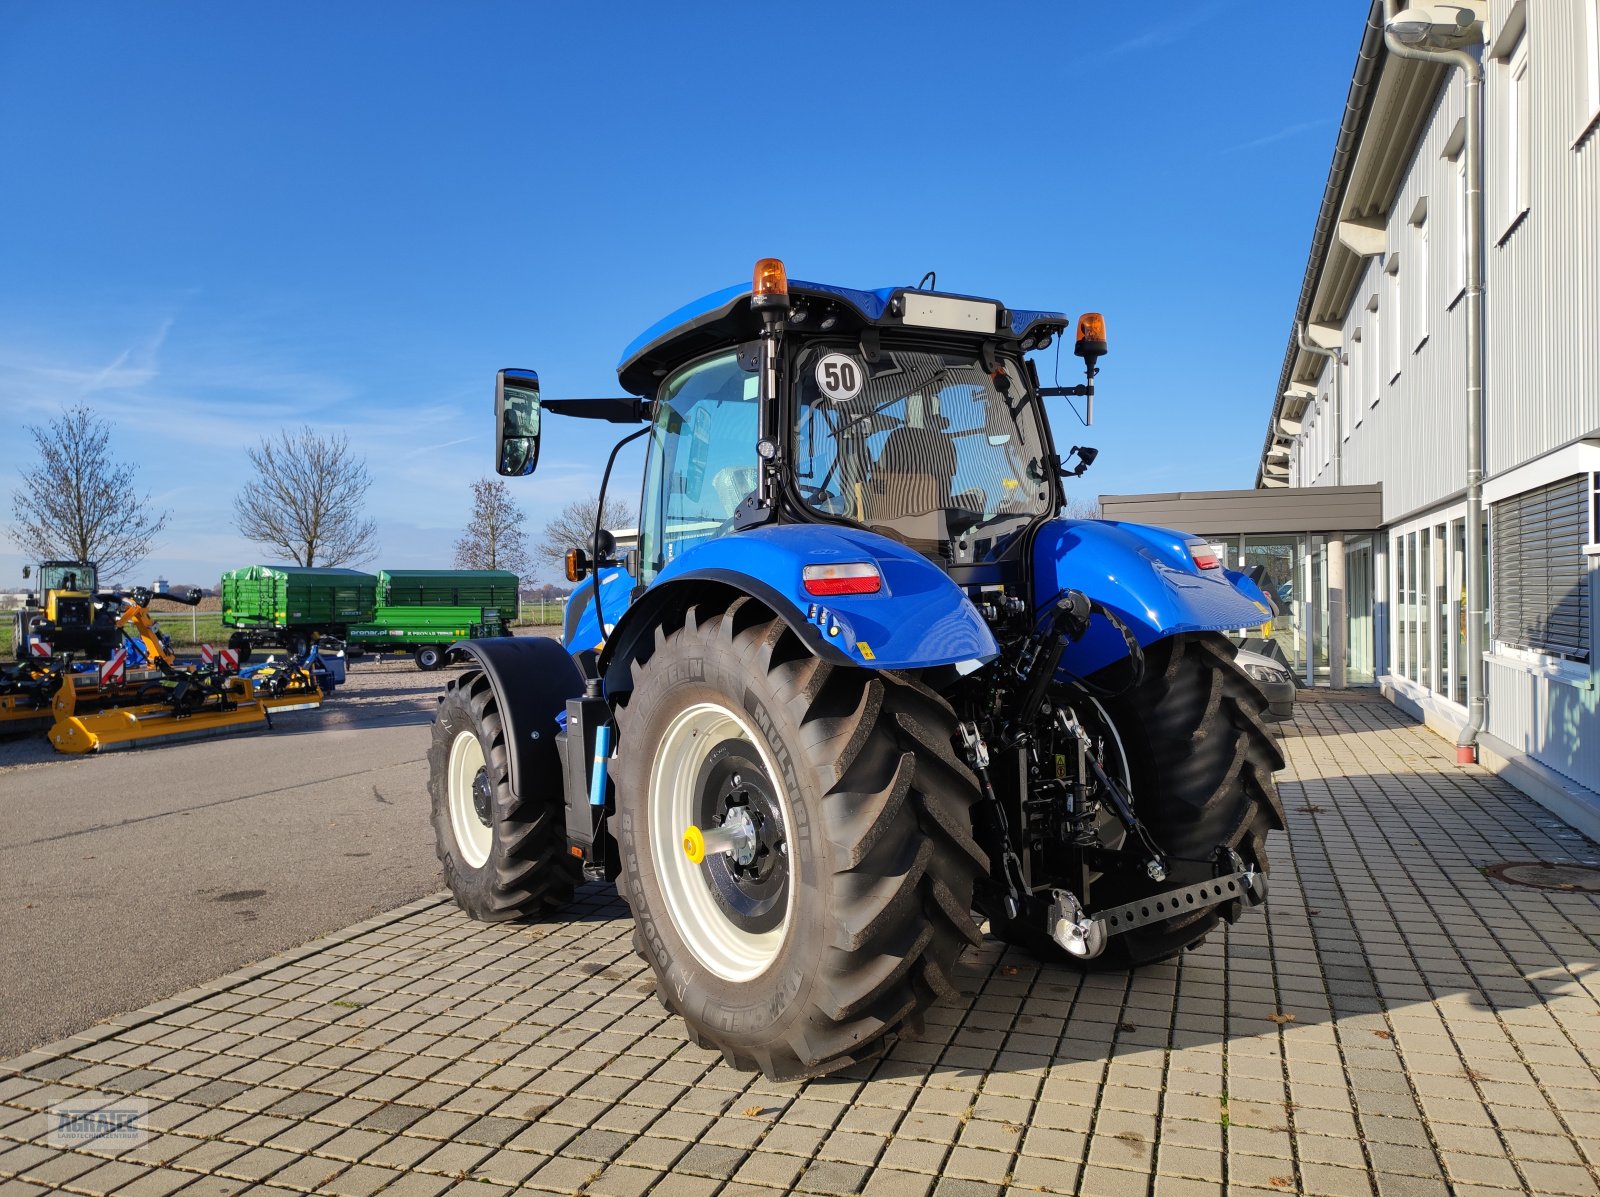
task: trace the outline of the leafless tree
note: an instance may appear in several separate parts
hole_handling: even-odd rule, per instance
[[[529,572],[530,565],[524,528],[525,514],[514,502],[504,478],[482,478],[472,483],[473,511],[470,523],[455,545],[454,564],[457,568],[513,571],[521,577]]]
[[[353,457],[346,434],[323,436],[306,425],[296,433],[283,428],[275,438],[263,437],[258,447],[245,450],[254,476],[234,498],[237,528],[249,541],[280,551],[301,566],[335,566],[363,562],[377,553],[376,525],[364,515],[365,496],[371,484],[364,458]]]
[[[21,486],[13,492],[13,523],[8,536],[34,561],[54,558],[99,562],[101,580],[127,576],[143,561],[168,519],[168,513],[151,507],[149,495],[135,491],[136,467],[113,459],[110,443],[112,425],[82,404],[71,407],[45,426],[25,425],[38,453],[39,463],[20,472]]]
[[[1065,517],[1071,519],[1086,520],[1101,519],[1101,506],[1098,498],[1090,498],[1082,496],[1068,498],[1064,512]]]
[[[586,552],[592,540],[598,495],[570,502],[558,516],[548,522],[542,531],[536,553],[540,559],[560,567],[569,548],[584,547]],[[605,508],[604,527],[612,530],[629,525],[632,521],[631,508],[608,497]]]

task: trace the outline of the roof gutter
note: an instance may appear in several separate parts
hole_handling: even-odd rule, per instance
[[[1329,247],[1333,243],[1343,196],[1380,73],[1384,41],[1384,19],[1381,0],[1373,0],[1368,16],[1310,248],[1308,263],[1259,461],[1255,486],[1261,487],[1267,455],[1271,448],[1282,410],[1285,392],[1289,387],[1300,342],[1301,329],[1307,320]]]

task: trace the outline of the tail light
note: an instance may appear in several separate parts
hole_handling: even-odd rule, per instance
[[[879,592],[882,586],[881,573],[876,565],[869,563],[830,563],[804,566],[802,572],[803,587],[808,594],[817,597],[870,594]]]
[[[1186,541],[1192,559],[1197,567],[1202,570],[1219,569],[1222,563],[1215,548],[1210,544],[1197,538]]]

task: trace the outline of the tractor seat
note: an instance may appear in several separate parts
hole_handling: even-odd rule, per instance
[[[932,551],[940,540],[949,539],[945,513],[951,504],[951,488],[956,462],[954,446],[947,435],[931,428],[903,426],[891,431],[874,465],[866,491],[866,522],[872,525],[889,525],[908,545],[922,551]]]

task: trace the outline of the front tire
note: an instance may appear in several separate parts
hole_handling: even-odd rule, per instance
[[[814,658],[783,622],[752,600],[741,597],[726,609],[694,607],[676,631],[659,630],[647,656],[632,663],[634,688],[619,712],[615,832],[621,855],[620,891],[633,910],[635,948],[653,967],[662,1004],[685,1019],[692,1041],[719,1050],[730,1065],[784,1079],[820,1075],[878,1055],[939,996],[954,993],[950,978],[961,949],[982,939],[969,911],[975,879],[987,872],[987,858],[971,836],[971,809],[980,796],[975,780],[950,747],[956,718],[946,702],[910,678],[832,665]],[[748,834],[739,851],[690,863],[682,842],[689,822],[703,829],[739,826]]]
[[[568,854],[561,777],[523,778],[530,794],[518,799],[510,789],[505,725],[490,683],[481,669],[471,668],[449,681],[436,715],[428,758],[432,822],[446,883],[461,908],[476,920],[496,922],[543,914],[569,904],[582,877],[581,861]]]

